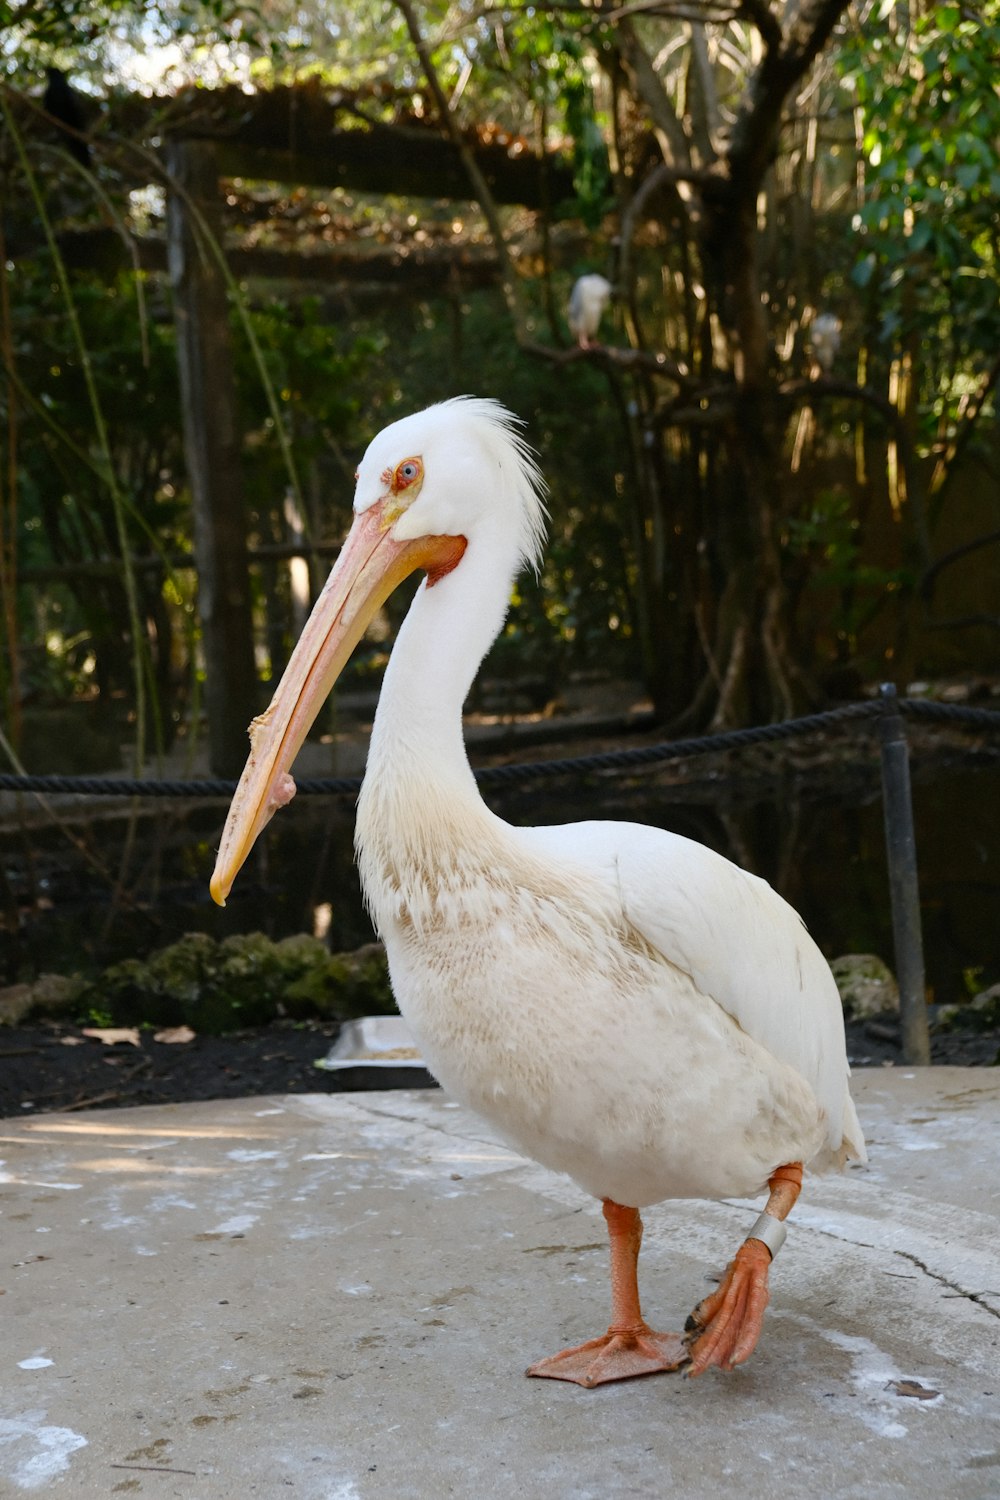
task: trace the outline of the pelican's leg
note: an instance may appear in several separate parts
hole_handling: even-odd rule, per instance
[[[768,1275],[772,1253],[762,1239],[751,1236],[741,1246],[717,1290],[698,1304],[686,1323],[687,1342],[691,1352],[690,1376],[697,1376],[713,1364],[727,1371],[749,1358],[759,1340],[768,1299]],[[770,1195],[764,1212],[779,1223],[785,1219],[800,1194],[803,1168],[800,1162],[779,1167],[769,1181]]]
[[[609,1230],[611,1254],[612,1320],[606,1335],[539,1361],[528,1368],[527,1375],[571,1381],[589,1387],[602,1383],[673,1370],[686,1362],[688,1355],[683,1336],[653,1332],[642,1318],[637,1283],[637,1264],[642,1235],[642,1225],[638,1210],[605,1200],[602,1206]]]

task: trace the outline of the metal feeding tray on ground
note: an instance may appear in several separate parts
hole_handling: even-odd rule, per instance
[[[317,1060],[316,1067],[338,1074],[338,1087],[344,1091],[436,1087],[437,1082],[428,1070],[407,1024],[401,1016],[368,1016],[344,1023],[336,1041],[325,1057]]]

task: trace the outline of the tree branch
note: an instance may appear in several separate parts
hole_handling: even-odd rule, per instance
[[[900,414],[892,402],[871,387],[861,386],[848,380],[822,377],[808,380],[803,379],[783,382],[778,389],[781,396],[795,403],[814,405],[820,400],[843,398],[862,401],[876,409],[894,429],[894,435],[902,443],[906,436],[901,424]]]
[[[989,394],[1000,379],[1000,354],[985,373],[977,390],[960,410],[958,430],[936,462],[929,485],[929,492],[932,497],[939,497],[955,471],[956,464],[972,437],[975,425]]]
[[[620,21],[614,32],[620,56],[638,94],[645,104],[660,138],[661,147],[668,165],[690,171],[692,165],[690,144],[683,125],[672,106],[651,59],[641,44],[630,19]]]
[[[984,626],[992,628],[1000,629],[1000,616],[985,614],[977,614],[938,621],[930,620],[926,621],[927,629],[940,630],[965,629]]]
[[[521,291],[510,255],[496,202],[472,152],[463,136],[442,85],[428,45],[420,29],[411,0],[395,0],[403,16],[436,105],[440,119],[460,158],[488,225],[500,265],[500,279],[505,300],[519,343],[526,341],[527,320]]]
[[[931,602],[938,577],[946,568],[979,549],[1000,543],[1000,530],[996,530],[966,542],[952,549],[934,562],[932,566],[926,570],[918,585],[918,595],[927,603]]]
[[[914,532],[921,565],[930,566],[931,546],[925,506],[925,492],[915,460],[913,443],[908,424],[895,404],[875,390],[849,381],[822,377],[817,379],[784,382],[779,388],[780,396],[815,406],[817,398],[842,398],[862,402],[878,412],[890,426],[913,518]]]
[[[637,227],[651,197],[662,188],[682,182],[705,184],[717,180],[714,173],[673,167],[662,162],[648,174],[635,192],[622,217],[621,224],[618,276],[622,293],[627,300],[627,305],[637,343],[642,344],[638,315],[634,295],[634,279],[632,273],[632,246]],[[678,204],[683,209],[684,205],[678,197]]]
[[[690,388],[690,373],[684,365],[680,364],[664,353],[594,344],[586,349],[575,346],[560,349],[519,338],[518,343],[523,352],[558,366],[565,366],[578,361],[586,361],[606,368],[624,372],[641,372],[671,380],[683,389]]]
[[[739,14],[738,4],[712,3],[708,0],[693,0],[689,3],[669,3],[665,0],[632,0],[604,16],[605,21],[614,24],[633,15],[642,15],[674,21],[724,25],[731,23]],[[570,9],[582,11],[582,6],[563,6],[552,4],[551,0],[544,8],[551,10]]]
[[[745,191],[755,196],[772,155],[786,97],[821,51],[840,16],[847,7],[848,0],[806,0],[795,14],[787,35],[782,34],[780,26],[764,0],[744,0],[741,8],[759,29],[765,44],[765,54],[746,90],[746,101],[738,111],[732,129],[728,159],[731,179],[741,179]]]
[[[780,49],[784,40],[779,20],[771,10],[767,0],[741,0],[738,6],[739,14],[756,27],[764,42],[765,48],[769,51]]]
[[[693,91],[692,113],[696,143],[703,162],[711,164],[718,159],[717,143],[721,124],[721,115],[715,78],[709,56],[704,22],[700,20],[688,22],[695,85]]]

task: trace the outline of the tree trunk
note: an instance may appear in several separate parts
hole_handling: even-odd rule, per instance
[[[169,264],[173,294],[187,467],[192,496],[194,549],[198,578],[198,603],[203,632],[210,766],[217,776],[237,775],[247,755],[246,728],[255,711],[256,690],[247,545],[247,528],[226,284],[214,247],[206,241],[216,228],[218,189],[213,146],[175,143],[168,149],[173,188],[169,202]]]

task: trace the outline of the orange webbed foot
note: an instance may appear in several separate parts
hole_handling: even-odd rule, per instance
[[[760,1240],[748,1239],[740,1248],[716,1291],[699,1303],[689,1318],[686,1327],[686,1342],[690,1351],[691,1364],[686,1374],[697,1377],[713,1364],[728,1372],[748,1358],[756,1346],[762,1329],[764,1312],[769,1299],[768,1278],[771,1254]]]
[[[538,1361],[526,1370],[528,1376],[570,1381],[588,1388],[604,1383],[677,1370],[690,1359],[685,1338],[680,1334],[655,1332],[643,1324],[635,1329],[609,1329],[607,1334]]]

